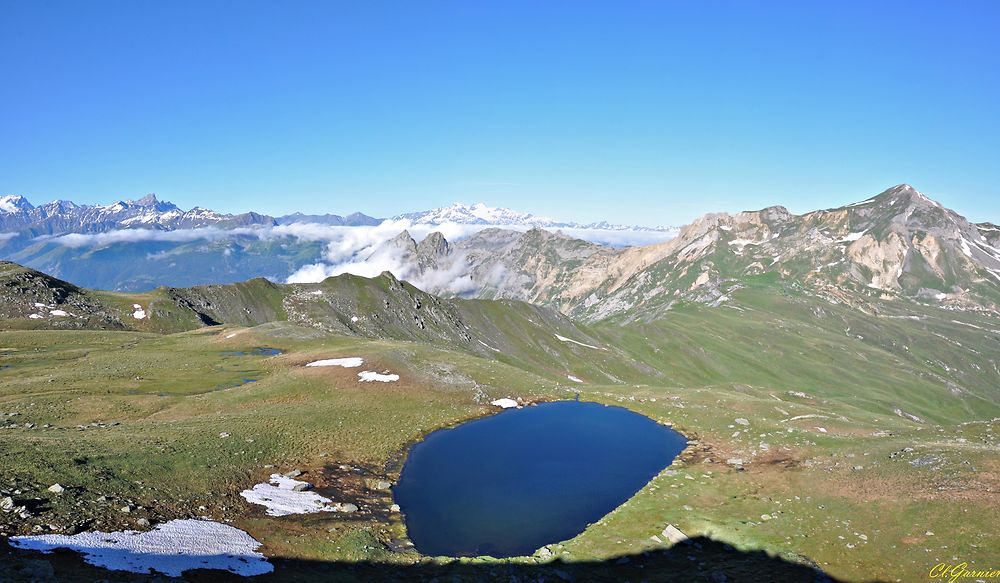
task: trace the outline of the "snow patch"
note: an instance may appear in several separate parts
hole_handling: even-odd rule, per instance
[[[481,340],[478,340],[479,343],[490,350],[494,351],[495,352],[502,352],[498,349],[493,347],[486,343]]]
[[[133,317],[138,320],[146,319],[146,313],[142,306],[138,304],[133,304],[133,310],[134,308]]]
[[[69,316],[69,313],[63,310],[59,309],[54,309],[56,310],[50,310],[50,315],[54,316],[63,317]]]
[[[358,373],[359,382],[381,382],[385,383],[398,381],[400,378],[398,374],[393,374],[389,373],[383,374],[377,373],[373,371],[363,371]]]
[[[553,334],[557,339],[563,342],[573,343],[581,346],[593,349],[600,350],[606,350],[606,348],[596,346],[587,344],[562,336],[558,334]]]
[[[567,375],[567,378],[571,381],[578,383],[582,383],[585,382],[581,379],[575,376],[571,375]]]
[[[518,402],[513,399],[507,398],[501,398],[491,402],[491,406],[492,405],[505,409],[511,408],[515,408],[520,406]]]
[[[362,358],[358,357],[349,357],[345,358],[328,359],[311,362],[305,365],[308,367],[319,367],[338,366],[346,368],[353,368],[360,367],[364,362]]]
[[[55,549],[65,548],[81,553],[87,563],[112,570],[146,573],[153,571],[172,577],[180,577],[184,571],[195,569],[215,569],[228,571],[241,576],[253,576],[272,572],[273,568],[264,555],[256,551],[262,545],[245,532],[229,525],[209,521],[187,519],[169,521],[148,532],[131,531],[113,532],[87,532],[74,535],[12,536],[8,541],[13,547],[49,553]]]
[[[863,237],[867,230],[865,231],[850,233],[837,241],[843,243],[853,242],[858,240]]]
[[[960,238],[960,244],[962,252],[967,256],[971,258],[972,256],[972,252],[969,246],[968,241],[964,238]]]
[[[973,242],[976,246],[989,255],[994,259],[1000,261],[1000,249],[988,244],[985,240],[981,243],[977,242]]]
[[[270,516],[283,516],[295,514],[305,514],[336,511],[336,507],[331,505],[332,500],[307,489],[296,491],[296,486],[303,487],[309,487],[308,483],[290,478],[277,473],[271,475],[269,483],[256,484],[252,489],[242,491],[240,495],[250,503],[267,507],[266,513]]]

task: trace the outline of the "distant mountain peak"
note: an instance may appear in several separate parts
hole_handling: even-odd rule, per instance
[[[106,205],[79,205],[70,201],[58,200],[36,207],[32,206],[23,196],[11,195],[0,197],[0,232],[27,232],[32,236],[71,233],[87,233],[136,228],[166,230],[185,229],[214,226],[274,225],[274,218],[255,214],[232,215],[196,208],[185,212],[172,203],[160,200],[153,194],[148,194],[137,200],[122,200]]]
[[[612,224],[604,221],[587,224],[559,220],[501,207],[493,207],[481,202],[470,204],[455,202],[448,206],[424,211],[401,214],[393,218],[397,220],[408,220],[415,224],[438,225],[449,223],[472,225],[485,225],[503,227],[515,226],[554,229],[564,228],[573,229],[591,229],[611,231],[643,231],[676,232],[674,227],[644,227]]]
[[[24,197],[20,195],[7,195],[3,196],[0,196],[0,213],[13,213],[25,210],[30,210],[34,208],[32,204]]]

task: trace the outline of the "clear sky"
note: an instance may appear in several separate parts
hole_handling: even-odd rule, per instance
[[[542,1],[180,2],[0,0],[0,193],[22,193],[37,203],[57,198],[103,203],[153,192],[184,207],[197,205],[228,211],[347,213],[359,210],[379,217],[466,200],[581,221],[605,219],[634,224],[680,224],[708,211],[734,211],[782,203],[797,213],[859,200],[905,181],[975,220],[1000,220],[1000,1],[684,1]]]

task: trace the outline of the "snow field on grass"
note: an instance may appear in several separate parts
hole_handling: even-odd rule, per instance
[[[185,571],[193,569],[214,569],[225,570],[241,576],[252,576],[272,572],[273,568],[264,555],[256,551],[261,545],[247,533],[228,525],[212,521],[187,519],[169,521],[147,532],[131,531],[111,532],[86,532],[74,535],[46,535],[11,537],[8,542],[16,548],[35,550],[45,553],[64,548],[80,553],[87,563],[113,570],[148,573],[152,570],[167,576],[178,577]]]

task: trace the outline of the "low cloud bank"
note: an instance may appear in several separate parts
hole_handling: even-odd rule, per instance
[[[69,234],[39,237],[37,241],[47,241],[73,248],[105,246],[115,244],[149,242],[188,243],[198,241],[212,242],[240,237],[248,237],[266,241],[289,238],[307,242],[326,242],[325,252],[315,263],[304,266],[287,277],[287,283],[319,282],[328,277],[348,273],[371,278],[387,271],[428,291],[461,295],[474,292],[485,283],[502,281],[506,275],[500,267],[493,270],[499,273],[479,274],[479,284],[473,281],[465,255],[455,252],[441,265],[428,269],[415,265],[406,249],[388,243],[405,230],[418,242],[433,232],[439,232],[449,241],[460,240],[494,226],[447,223],[437,225],[415,224],[408,219],[387,220],[376,226],[336,226],[308,223],[298,223],[269,227],[258,226],[227,229],[212,227],[166,231],[150,229],[127,229],[91,234]],[[615,247],[653,244],[669,239],[674,234],[667,232],[564,228],[555,230],[568,236]],[[501,228],[525,232],[531,226],[505,226]],[[1,242],[6,234],[0,234]]]

